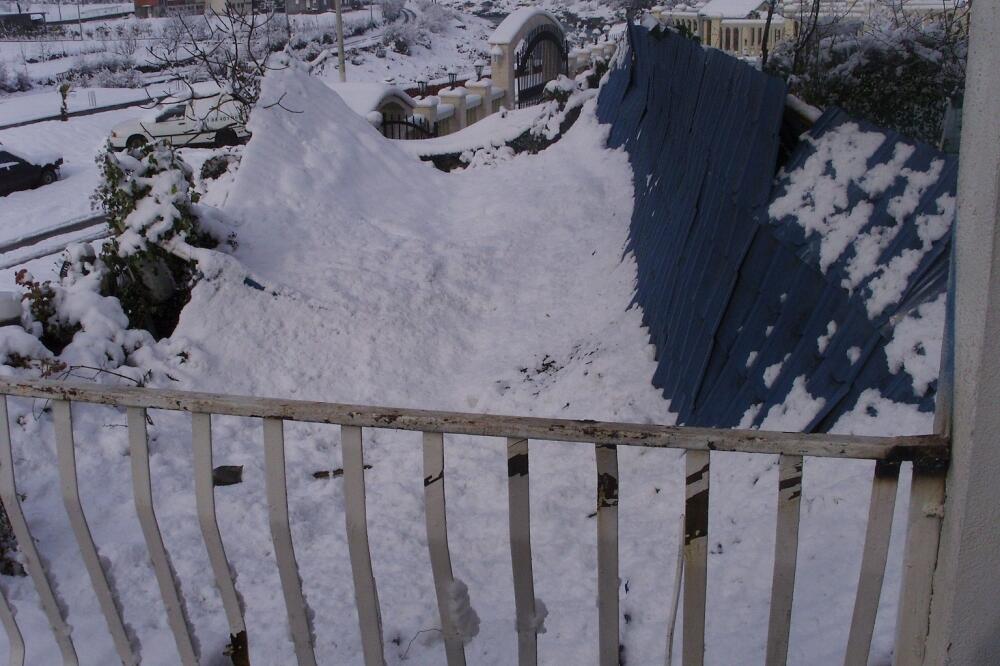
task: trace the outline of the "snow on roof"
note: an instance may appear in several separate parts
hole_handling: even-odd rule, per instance
[[[699,13],[706,16],[730,18],[744,18],[764,4],[763,0],[711,0],[702,7]]]
[[[513,40],[524,25],[531,19],[537,16],[543,16],[547,17],[556,24],[561,26],[558,20],[550,13],[536,7],[521,7],[508,15],[498,26],[489,39],[489,44],[508,44]]]
[[[364,117],[370,112],[377,110],[387,98],[395,97],[406,103],[411,108],[417,106],[417,102],[413,99],[402,89],[395,85],[373,82],[326,82],[329,86],[335,90],[352,110]]]
[[[62,159],[60,154],[50,151],[28,150],[15,148],[0,141],[0,149],[16,157],[36,165],[43,166],[49,164],[53,164]]]

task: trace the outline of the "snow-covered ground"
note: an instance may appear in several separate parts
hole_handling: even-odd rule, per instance
[[[67,107],[70,112],[85,111],[89,109],[134,102],[152,104],[154,98],[168,92],[165,84],[154,85],[143,88],[82,88],[70,90],[67,99]],[[61,95],[55,90],[44,89],[0,98],[0,126],[55,116],[60,113],[62,101]],[[132,110],[133,116],[138,111]]]
[[[656,365],[640,313],[631,303],[635,280],[634,261],[623,253],[632,209],[632,174],[624,152],[607,150],[590,101],[569,134],[545,151],[444,175],[387,141],[319,80],[289,69],[269,76],[263,99],[285,95],[283,106],[256,111],[240,169],[209,192],[213,204],[222,205],[240,244],[220,274],[197,285],[172,337],[137,350],[133,362],[153,370],[153,385],[255,395],[482,412],[671,423],[670,408],[650,382]],[[533,548],[537,595],[549,610],[539,648],[541,664],[579,664],[596,662],[596,577],[595,472],[592,446],[539,442],[531,448]],[[776,470],[774,457],[713,453],[707,661],[714,664],[761,663],[763,656],[772,561]],[[366,430],[368,515],[389,663],[441,664],[443,647],[432,629],[439,626],[424,533],[420,438],[416,433]],[[807,461],[790,664],[842,662],[866,518],[871,464]],[[505,442],[497,439],[450,437],[446,440],[449,531],[455,575],[467,583],[482,628],[467,646],[470,663],[513,664],[516,648],[507,528]],[[628,664],[662,663],[683,500],[683,462],[678,452],[620,449],[622,634]],[[332,426],[287,425],[288,486],[295,547],[313,619],[320,664],[357,663],[360,649],[344,531],[341,480],[314,480],[312,472],[340,467],[339,432]],[[81,489],[95,539],[110,562],[126,617],[143,643],[146,665],[177,662],[132,506],[124,415],[108,408],[77,407],[75,414]],[[244,483],[216,490],[222,532],[246,605],[252,662],[282,665],[293,661],[267,523],[259,420],[215,418],[216,464],[244,465]],[[37,403],[11,401],[16,460],[25,511],[68,608],[84,663],[113,663],[112,648],[68,530],[55,477],[52,425]],[[227,631],[194,515],[188,418],[154,411],[150,442],[157,512],[207,664],[220,664]],[[56,653],[29,580],[2,580],[31,646],[29,663],[55,663]],[[899,514],[873,652],[877,664],[888,658],[899,576]],[[838,430],[920,432],[930,426],[906,411],[891,423],[866,418],[863,408],[838,424]],[[906,510],[905,472],[897,511]]]
[[[0,142],[22,150],[54,152],[61,154],[64,160],[58,181],[45,187],[12,193],[0,199],[0,240],[9,239],[87,215],[91,213],[90,198],[98,184],[99,173],[94,160],[115,125],[138,114],[135,109],[124,109],[73,118],[68,122],[48,121],[0,131]]]

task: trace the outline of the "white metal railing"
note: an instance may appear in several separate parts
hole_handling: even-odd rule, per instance
[[[191,412],[196,504],[200,527],[231,633],[230,652],[234,664],[249,664],[248,640],[242,607],[216,519],[212,473],[212,414],[262,418],[269,522],[296,660],[301,665],[316,665],[312,631],[292,542],[286,494],[284,420],[334,424],[341,426],[346,528],[365,665],[384,665],[380,609],[369,549],[365,501],[363,427],[422,431],[427,538],[448,666],[465,665],[464,643],[448,611],[453,581],[445,509],[445,433],[507,438],[509,519],[519,665],[538,663],[530,530],[528,450],[530,440],[581,442],[594,447],[596,462],[599,652],[600,666],[617,666],[619,657],[618,499],[617,445],[686,450],[686,502],[683,544],[683,664],[690,666],[703,663],[707,574],[710,452],[729,451],[779,455],[778,506],[766,663],[785,664],[795,578],[803,456],[876,460],[861,571],[847,649],[846,664],[867,664],[886,560],[900,463],[913,461],[913,497],[935,497],[948,462],[948,441],[941,436],[866,437],[731,430],[546,419],[385,408],[34,380],[0,380],[0,497],[66,665],[78,663],[72,635],[31,536],[16,489],[6,396],[51,399],[57,444],[57,462],[64,503],[93,588],[122,663],[139,663],[138,642],[131,636],[97,550],[79,498],[71,412],[74,401],[126,408],[135,505],[182,665],[198,664],[197,644],[158,525],[151,492],[146,412],[149,408]],[[900,612],[896,655],[920,654],[929,611],[929,595],[921,596],[935,563],[914,539],[914,529],[926,512],[924,504],[912,504],[903,590],[909,602]],[[0,595],[0,620],[9,636],[11,665],[24,664],[24,641],[8,602]]]

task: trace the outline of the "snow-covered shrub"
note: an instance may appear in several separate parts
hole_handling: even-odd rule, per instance
[[[387,26],[383,32],[383,36],[382,40],[384,45],[403,55],[409,55],[414,45],[420,45],[429,48],[429,42],[424,31],[419,26],[412,23],[395,23]]]
[[[397,21],[402,14],[402,11],[405,4],[405,0],[381,0],[381,4],[382,16],[387,23]]]
[[[961,94],[964,84],[968,42],[964,29],[946,17],[921,22],[875,21],[866,29],[854,31],[831,27],[816,31],[815,45],[801,45],[793,40],[776,45],[767,68],[787,81],[790,92],[816,106],[836,105],[853,114],[916,139],[935,144],[940,140],[944,113],[950,98]]]
[[[457,16],[455,11],[440,4],[424,0],[418,4],[421,13],[418,22],[421,29],[434,34],[439,34],[445,32]]]
[[[5,374],[17,369],[36,376],[65,376],[84,368],[142,384],[158,372],[169,374],[184,357],[177,354],[177,345],[157,343],[157,339],[171,333],[197,279],[215,276],[221,269],[223,257],[207,248],[217,245],[216,238],[204,229],[216,223],[218,213],[199,205],[192,184],[192,170],[168,147],[154,143],[133,156],[109,153],[98,157],[105,179],[93,199],[104,209],[112,235],[97,252],[89,243],[76,243],[65,249],[59,280],[40,282],[24,269],[15,276],[23,291],[21,326],[0,327],[0,363]]]
[[[192,170],[171,147],[156,143],[144,146],[137,155],[119,155],[109,150],[97,158],[104,179],[94,196],[94,202],[104,210],[112,235],[100,254],[100,263],[107,272],[101,284],[101,293],[119,298],[131,327],[145,329],[158,338],[171,333],[200,270],[198,248],[215,247],[219,242],[202,228],[196,207],[198,195],[194,188]]]
[[[31,79],[23,70],[13,71],[9,70],[6,62],[0,61],[0,92],[12,93],[30,90],[33,86]]]

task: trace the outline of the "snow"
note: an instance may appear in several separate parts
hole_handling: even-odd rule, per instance
[[[933,159],[925,170],[906,166],[915,152],[915,146],[901,141],[894,142],[891,158],[869,167],[869,163],[889,139],[879,131],[863,131],[856,123],[846,122],[825,132],[818,138],[806,136],[815,149],[800,167],[778,176],[786,190],[770,204],[769,212],[773,220],[788,218],[803,228],[807,237],[818,235],[820,244],[819,267],[825,274],[837,261],[844,264],[843,287],[853,291],[866,282],[865,304],[869,317],[874,319],[900,300],[913,273],[934,244],[948,232],[955,217],[955,197],[945,194],[936,199],[937,212],[912,217],[925,193],[939,182],[944,166],[943,159]],[[887,261],[882,257],[905,224],[915,223],[921,244],[918,248],[905,249]],[[886,209],[893,223],[885,225],[870,225],[875,206],[870,202],[901,183],[902,191],[889,199]],[[867,196],[851,205],[850,193],[858,189]]]
[[[441,137],[401,142],[400,147],[409,154],[418,156],[457,153],[487,147],[498,147],[514,139],[533,127],[543,111],[538,107],[529,107],[502,113],[495,113],[458,131]]]
[[[62,101],[58,91],[42,91],[4,97],[0,97],[0,126],[22,122],[39,118],[50,117],[59,115]],[[162,95],[165,88],[161,85],[144,89],[114,88],[83,88],[71,90],[68,96],[68,110],[72,112],[90,109],[90,92],[96,96],[96,107],[113,105],[130,102],[146,103]]]
[[[405,91],[399,87],[394,85],[372,82],[353,81],[347,82],[335,82],[327,81],[327,84],[337,92],[350,109],[362,117],[366,117],[369,112],[374,111],[388,98],[396,97],[411,108],[416,106],[416,102],[407,95]]]
[[[762,4],[764,4],[763,0],[710,0],[700,9],[699,14],[703,16],[730,18],[746,18],[752,12],[759,9]]]
[[[607,129],[596,124],[591,100],[568,135],[538,155],[514,155],[497,147],[537,123],[538,108],[498,114],[453,135],[420,142],[388,142],[332,88],[294,68],[269,74],[262,96],[265,105],[283,96],[283,107],[258,108],[240,165],[209,186],[201,202],[224,208],[212,223],[238,235],[233,255],[204,251],[204,271],[172,337],[156,342],[123,328],[123,313],[109,299],[82,295],[72,314],[85,325],[64,356],[77,364],[129,363],[121,371],[157,386],[238,394],[540,416],[671,423],[674,417],[651,379],[657,363],[633,295],[636,273],[633,257],[623,254],[632,210],[633,182],[626,154],[603,148]],[[534,569],[540,663],[594,663],[597,658],[593,447],[567,443],[531,444]],[[449,537],[456,580],[448,608],[465,636],[470,663],[513,664],[516,646],[508,540],[504,441],[451,435],[446,438]],[[365,429],[368,521],[389,663],[440,664],[443,653],[424,530],[422,464],[418,433]],[[775,457],[713,453],[707,663],[763,662],[773,554]],[[870,489],[871,463],[809,459],[805,465],[799,564],[789,663],[842,663],[862,542]],[[355,663],[361,655],[343,522],[344,493],[339,481],[311,475],[340,466],[339,431],[330,425],[285,424],[292,532],[307,600],[313,609],[319,663]],[[623,636],[629,663],[662,663],[664,629],[673,588],[677,522],[683,507],[683,459],[677,452],[620,447],[620,520]],[[110,408],[77,406],[74,412],[83,499],[93,531],[151,666],[177,661],[132,504],[124,415]],[[216,490],[222,535],[246,605],[253,663],[294,663],[268,528],[259,420],[215,417],[213,425],[216,464],[243,464],[244,482]],[[115,656],[66,521],[54,469],[53,427],[38,403],[10,401],[19,484],[26,513],[67,606],[84,663],[113,663]],[[202,544],[193,499],[189,417],[151,411],[150,450],[157,515],[208,664],[218,659],[228,632]],[[109,128],[129,114],[128,110],[9,130],[0,138],[61,147],[70,169],[59,184],[0,201],[4,229],[49,224],[83,208],[97,181],[92,159]],[[937,352],[927,333],[944,315],[935,301],[899,322],[887,351],[890,364],[926,390],[936,375]],[[867,390],[834,430],[864,434],[928,433],[931,416]],[[2,579],[29,642],[29,664],[59,662],[29,580]],[[908,484],[904,472],[872,659],[889,660]],[[799,375],[784,403],[770,408],[760,428],[798,431],[824,406]],[[175,182],[157,183],[161,203],[129,220],[137,243],[153,241]],[[444,174],[416,158],[432,152],[471,152],[484,167]],[[0,330],[0,352],[43,356],[35,337],[11,326]],[[796,213],[811,196],[836,213],[839,191],[831,184],[786,203]],[[926,218],[921,238],[934,239],[950,203],[941,201],[942,214]],[[413,74],[434,68],[434,59],[425,52],[405,66]],[[33,262],[35,275],[49,277],[57,262]],[[850,159],[842,168],[881,187]],[[184,150],[196,168],[212,151]],[[816,341],[821,353],[837,330],[835,325]],[[762,407],[754,405],[740,424],[749,428]],[[772,384],[784,362],[768,367]]]
[[[136,109],[124,109],[73,118],[69,122],[48,121],[0,131],[0,142],[17,150],[55,152],[62,155],[64,163],[60,168],[60,179],[53,184],[36,189],[11,193],[0,200],[0,239],[10,239],[92,214],[90,198],[99,183],[99,173],[94,159],[109,135],[112,127],[125,120],[136,116]]]
[[[939,361],[941,356],[942,338],[944,328],[946,295],[943,293],[934,300],[923,304],[898,322],[893,329],[892,338],[885,346],[889,367],[894,374],[903,369],[911,378],[914,392],[918,396],[924,396],[932,382],[937,381]]]
[[[537,17],[545,17],[558,25],[558,20],[553,14],[537,7],[522,7],[510,12],[507,16],[497,27],[489,39],[489,44],[509,44],[514,40],[527,22]]]

